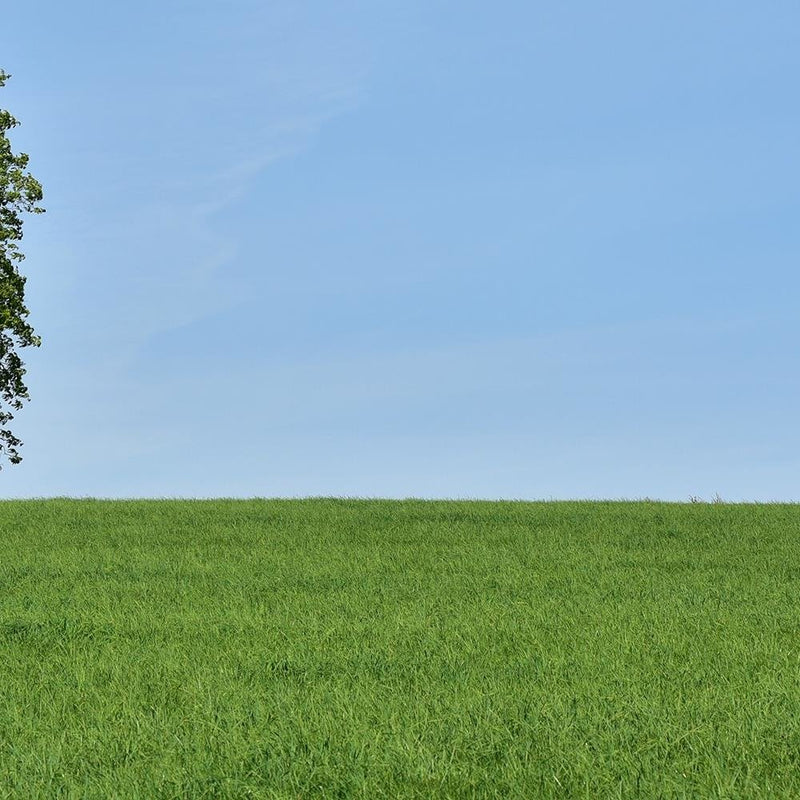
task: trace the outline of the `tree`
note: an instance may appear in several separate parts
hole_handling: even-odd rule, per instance
[[[30,400],[23,378],[26,372],[17,351],[24,346],[40,346],[41,341],[26,320],[30,312],[25,304],[24,290],[26,278],[20,274],[18,267],[24,257],[17,244],[23,237],[21,213],[43,213],[44,209],[37,205],[43,196],[41,184],[27,172],[29,157],[25,153],[13,154],[7,132],[20,123],[8,112],[0,108],[0,457],[5,456],[11,464],[17,464],[22,460],[17,448],[23,443],[5,427],[13,418],[12,410],[20,410],[23,400]],[[0,70],[0,89],[4,86],[9,75]]]

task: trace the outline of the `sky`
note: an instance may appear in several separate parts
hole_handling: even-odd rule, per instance
[[[0,67],[12,75],[0,100],[22,123],[10,136],[44,187],[46,213],[25,222],[27,301],[42,348],[22,350],[31,398],[10,427],[24,442],[22,463],[0,471],[0,497],[287,497],[310,496],[536,499],[800,500],[800,103],[800,7],[795,0],[541,3],[535,2],[172,0],[114,3],[41,1],[3,8]]]

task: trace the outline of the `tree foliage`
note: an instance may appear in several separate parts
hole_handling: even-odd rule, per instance
[[[38,205],[43,196],[41,184],[27,171],[29,156],[23,153],[14,154],[7,133],[19,123],[8,111],[0,110],[0,456],[5,456],[13,465],[22,460],[17,448],[23,443],[5,426],[13,419],[12,410],[20,410],[23,400],[30,399],[23,378],[26,372],[18,352],[19,348],[40,345],[41,341],[27,321],[29,311],[25,304],[24,290],[26,279],[18,270],[24,256],[18,246],[23,236],[23,213],[41,213],[45,210]],[[0,69],[0,89],[10,76]]]

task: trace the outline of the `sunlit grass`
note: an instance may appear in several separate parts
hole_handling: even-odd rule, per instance
[[[313,797],[671,797],[800,798],[800,506],[618,503],[520,503],[316,500],[302,501],[48,501],[0,502],[0,798]]]

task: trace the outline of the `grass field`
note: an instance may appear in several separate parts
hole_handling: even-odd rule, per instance
[[[518,503],[322,500],[294,501],[127,501],[49,500],[0,502],[0,798],[136,798],[437,798],[527,797],[800,798],[800,506],[636,503]]]

